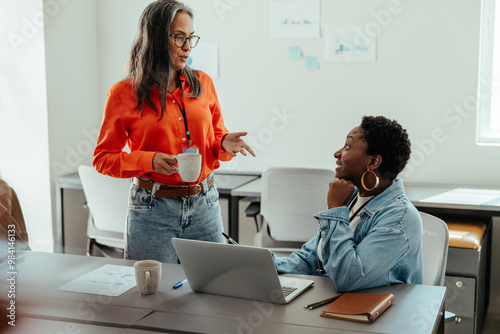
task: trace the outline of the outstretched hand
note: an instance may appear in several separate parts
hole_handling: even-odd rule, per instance
[[[255,157],[255,153],[245,142],[241,137],[247,135],[247,132],[237,132],[233,133],[228,133],[224,138],[221,144],[223,149],[234,157],[239,153],[245,156],[247,155],[246,152],[250,153],[251,155]]]

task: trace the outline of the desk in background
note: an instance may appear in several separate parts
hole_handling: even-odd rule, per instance
[[[457,203],[450,200],[443,202],[435,202],[427,201],[430,197],[439,195],[452,191],[460,187],[455,187],[442,185],[418,184],[405,183],[404,185],[406,196],[417,208],[422,209],[438,210],[446,213],[459,211],[463,214],[487,215],[491,217],[496,216],[500,216],[500,196],[498,199],[489,201],[488,204]],[[259,178],[234,189],[231,193],[233,197],[248,197],[261,198],[261,193],[262,179]],[[466,187],[462,189],[469,189],[479,193],[481,190],[488,191],[494,190],[494,189]]]
[[[232,191],[236,189],[260,178],[260,174],[235,174],[221,173],[215,172],[215,184],[219,193],[220,197],[228,200],[228,233],[237,243],[239,240],[239,198],[232,195]]]
[[[348,333],[442,333],[445,287],[400,284],[359,291],[369,293],[394,293],[395,303],[372,324],[366,324],[320,317],[321,307],[314,310],[306,310],[302,306],[337,294],[335,287],[328,277],[306,276],[315,281],[314,286],[287,305],[281,305],[193,292],[187,284],[178,289],[172,289],[173,284],[185,278],[180,264],[163,264],[160,290],[154,295],[143,295],[134,287],[118,297],[112,297],[57,290],[59,286],[81,276],[106,264],[133,266],[134,261],[63,254],[26,252],[24,258],[19,258],[16,264],[16,304],[18,312],[24,315],[17,320],[37,318],[48,321],[45,325],[50,327],[50,321],[82,323],[89,326],[104,326],[115,328],[172,332],[203,333],[242,333],[246,331],[256,333]],[[7,264],[2,264],[0,268],[4,273],[9,272]],[[7,289],[8,281],[1,280],[0,287]]]
[[[243,198],[247,197],[260,198],[261,194],[261,179],[259,173],[251,174],[232,174],[220,172],[215,174],[215,182],[221,198],[226,198],[228,201],[228,232],[233,239],[238,240],[239,226],[239,201]],[[463,215],[475,216],[478,215],[490,217],[496,216],[500,216],[500,200],[494,205],[486,205],[468,204],[447,202],[447,203],[426,202],[425,199],[454,189],[457,187],[435,185],[415,184],[405,184],[405,188],[407,196],[418,209],[432,214],[441,213],[459,213]],[[81,183],[77,173],[56,177],[56,220],[54,226],[55,252],[64,252],[65,241],[64,236],[64,189],[82,189]]]
[[[494,199],[486,199],[484,203],[480,202],[481,195],[484,193],[484,198],[487,198],[491,192],[496,193],[500,193],[500,189],[481,188],[431,184],[418,184],[404,183],[406,195],[417,208],[422,209],[427,209],[433,211],[438,211],[444,213],[453,213],[459,212],[464,215],[468,215],[475,216],[480,215],[492,217],[496,216],[500,216],[500,196]],[[470,199],[457,198],[457,196],[453,196],[454,192],[459,193],[461,189],[463,194],[467,195],[467,191],[470,191]],[[448,196],[443,196],[447,194],[451,194]]]
[[[65,239],[64,235],[65,231],[64,210],[64,192],[66,189],[83,190],[81,182],[78,173],[69,174],[60,176],[55,178],[56,193],[55,192],[56,200],[56,219],[53,224],[54,251],[60,253],[65,253]]]
[[[238,241],[239,227],[239,198],[232,197],[231,192],[235,189],[259,178],[261,173],[235,174],[216,172],[215,179],[215,184],[219,192],[220,197],[228,200],[228,233],[234,240]],[[81,182],[78,173],[74,173],[60,176],[55,178],[56,192],[56,219],[53,225],[54,237],[54,251],[60,253],[65,253],[65,232],[64,209],[64,189],[70,189],[83,190]]]

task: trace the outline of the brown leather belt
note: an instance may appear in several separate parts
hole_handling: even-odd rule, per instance
[[[158,198],[189,197],[197,195],[203,191],[203,187],[202,183],[198,183],[200,184],[181,186],[170,186],[163,184],[160,187],[155,193],[154,196]],[[136,177],[133,181],[136,186],[152,191],[154,183],[143,180]],[[207,181],[207,190],[213,185],[214,181],[214,176],[211,179]]]

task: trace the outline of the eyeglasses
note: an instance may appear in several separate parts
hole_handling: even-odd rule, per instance
[[[186,37],[185,35],[174,35],[172,34],[168,36],[174,37],[175,41],[174,44],[179,48],[185,47],[184,46],[187,40],[189,43],[190,48],[194,48],[198,43],[201,37],[194,35],[190,37]]]

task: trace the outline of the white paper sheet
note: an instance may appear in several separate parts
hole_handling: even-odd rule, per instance
[[[500,199],[500,191],[496,190],[457,188],[452,190],[420,200],[420,202],[439,203],[457,204],[476,205],[488,205],[488,201],[489,202]]]
[[[288,2],[271,2],[271,38],[320,38],[320,1],[290,1]]]
[[[75,279],[57,288],[58,290],[62,290],[83,293],[87,293],[108,296],[119,296],[133,287],[136,286],[135,276],[135,272],[133,267],[106,264],[106,265]]]
[[[194,69],[202,71],[206,73],[212,78],[219,78],[219,66],[218,47],[218,43],[205,43],[199,42],[197,46],[191,50],[190,55],[188,59],[188,66]]]
[[[364,30],[365,26],[348,25],[344,26],[325,26],[325,62],[376,62],[376,35],[368,35]]]

